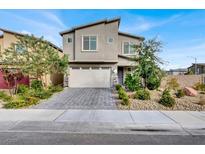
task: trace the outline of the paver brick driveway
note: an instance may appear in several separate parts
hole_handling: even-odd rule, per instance
[[[66,88],[65,90],[59,93],[55,94],[54,95],[54,96],[47,100],[37,105],[32,107],[32,108],[41,109],[117,109],[115,102],[115,98],[112,95],[112,90],[108,88]]]

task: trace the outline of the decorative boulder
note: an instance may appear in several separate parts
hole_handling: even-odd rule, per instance
[[[190,87],[185,87],[184,90],[186,95],[189,96],[197,96],[197,94],[198,94],[196,90]]]

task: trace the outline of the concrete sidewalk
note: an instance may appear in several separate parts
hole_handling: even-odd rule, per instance
[[[130,132],[128,131],[142,132],[148,130],[156,131],[160,130],[159,132],[164,130],[185,132],[183,133],[200,134],[205,135],[205,112],[189,111],[191,112],[183,111],[136,111],[104,110],[50,110],[38,109],[6,110],[2,109],[0,112],[0,131],[60,131],[89,132],[93,131],[97,132],[116,131]]]

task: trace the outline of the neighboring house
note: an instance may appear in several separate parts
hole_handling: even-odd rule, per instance
[[[184,68],[181,68],[177,69],[171,69],[168,71],[165,72],[169,75],[185,75],[187,73],[188,69]]]
[[[194,74],[205,74],[205,63],[195,63],[197,64],[193,63],[189,68],[188,66],[188,72],[192,72]]]
[[[5,52],[5,49],[9,48],[11,44],[16,42],[17,41],[17,37],[15,36],[24,36],[25,34],[15,32],[5,29],[0,28],[0,33],[1,31],[0,38],[0,55],[3,52]],[[48,75],[44,77],[44,80],[45,84],[51,84],[49,83],[58,84],[62,84],[63,82],[63,75],[59,75],[53,74],[52,75]],[[0,72],[0,89],[5,89],[7,88],[7,84],[5,82],[3,78],[3,75],[1,71]],[[62,51],[63,50],[58,47],[50,42],[47,41],[51,47],[52,46],[60,55],[63,55]],[[29,79],[25,77],[25,78],[21,79],[23,80],[19,82],[21,83],[26,84],[29,84]],[[16,47],[17,53],[19,49],[20,51],[20,48]],[[3,64],[0,66],[3,67]],[[15,69],[14,67],[13,69]]]
[[[69,62],[70,66],[69,70],[68,85],[70,87],[111,87],[118,83],[123,84],[125,77],[126,73],[130,72],[136,64],[132,57],[137,55],[137,54],[132,46],[138,44],[144,40],[144,38],[139,36],[122,32],[119,32],[120,18],[109,20],[104,20],[88,24],[75,27],[71,29],[60,32],[60,34],[63,38],[63,52],[69,55]]]

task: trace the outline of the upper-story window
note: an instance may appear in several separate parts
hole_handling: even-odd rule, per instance
[[[72,38],[69,37],[68,39],[68,43],[71,43],[72,42]]]
[[[134,43],[130,42],[124,42],[123,47],[123,54],[125,54],[132,55],[136,53],[134,46]]]
[[[15,44],[15,51],[19,53],[21,53],[25,51],[26,51],[26,47],[22,45],[18,44]]]
[[[81,50],[86,51],[96,51],[97,49],[97,36],[83,36],[82,39],[82,45],[83,49]]]

